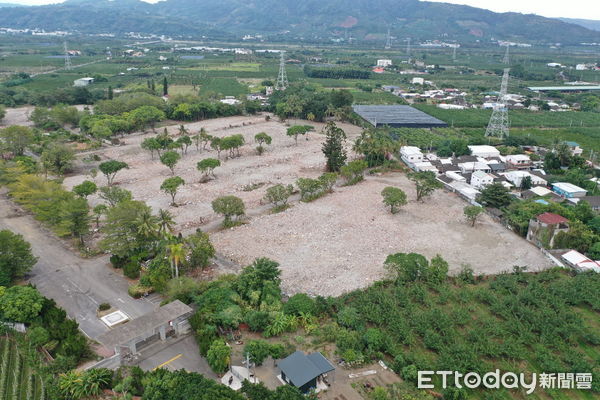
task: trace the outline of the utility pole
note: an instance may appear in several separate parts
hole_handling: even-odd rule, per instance
[[[508,111],[506,103],[506,98],[508,87],[509,74],[510,68],[505,68],[502,80],[500,94],[497,102],[493,109],[485,134],[486,137],[490,137],[507,138],[509,135],[509,126]]]
[[[71,70],[72,68],[71,60],[70,57],[66,41],[64,41],[63,44],[65,56],[65,70]]]
[[[280,53],[280,67],[278,76],[275,88],[277,90],[285,90],[289,85],[285,68],[285,51],[282,50]]]

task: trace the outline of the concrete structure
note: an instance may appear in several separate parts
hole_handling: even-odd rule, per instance
[[[279,377],[282,382],[296,387],[304,393],[308,393],[312,389],[319,391],[327,388],[328,384],[327,379],[327,375],[336,369],[320,352],[311,353],[307,355],[300,351],[296,351],[286,358],[277,363],[281,373]]]
[[[539,247],[546,248],[553,248],[555,236],[560,232],[568,232],[569,229],[568,220],[564,217],[560,215],[547,212],[537,216],[537,217],[530,220],[527,235],[527,239],[535,244]]]
[[[566,141],[565,144],[568,145],[572,155],[575,156],[581,156],[583,152],[583,150],[577,142],[570,141]]]
[[[578,272],[584,272],[593,271],[600,274],[600,262],[592,260],[580,253],[574,250],[570,250],[570,251],[562,255],[561,258],[568,265],[573,268]]]
[[[471,176],[471,180],[470,184],[474,187],[478,189],[481,189],[493,183],[495,177],[491,175],[482,171],[475,171]]]
[[[548,182],[544,179],[527,171],[513,170],[515,171],[509,171],[501,174],[510,182],[517,187],[521,187],[522,181],[528,176],[531,180],[532,186],[546,186]]]
[[[400,154],[401,158],[404,162],[408,164],[412,164],[423,161],[423,154],[419,148],[414,146],[402,146],[400,150]]]
[[[600,211],[600,196],[586,196],[582,197],[570,198],[568,200],[570,203],[577,204],[581,201],[587,202],[594,211]]]
[[[97,340],[107,348],[114,351],[122,359],[127,356],[137,354],[141,348],[158,340],[166,340],[167,336],[175,336],[187,333],[190,329],[188,319],[193,313],[193,309],[176,299],[175,301],[167,304],[150,313],[144,315],[131,321],[120,325],[99,336]]]
[[[392,60],[388,59],[381,59],[377,60],[377,67],[384,67],[384,68],[392,65]]]
[[[508,155],[505,157],[507,166],[508,168],[525,169],[530,169],[532,165],[531,159],[528,155],[520,154],[515,155]]]
[[[232,366],[230,370],[221,378],[221,383],[237,391],[240,390],[244,381],[248,381],[254,384],[258,384],[259,380],[248,368],[240,366]]]
[[[74,86],[77,87],[82,87],[87,86],[93,83],[94,82],[94,78],[88,77],[83,77],[85,78],[81,78],[74,81]]]
[[[559,195],[566,198],[578,198],[586,196],[587,192],[586,190],[570,183],[566,182],[557,182],[552,185],[553,191]]]
[[[420,85],[424,85],[425,81],[425,79],[421,77],[413,77],[411,83],[413,84]]]
[[[485,145],[469,145],[468,147],[471,152],[471,155],[478,157],[489,158],[500,157],[500,151],[493,146]]]

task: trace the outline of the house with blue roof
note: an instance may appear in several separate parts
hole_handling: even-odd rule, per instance
[[[310,353],[308,355],[301,351],[297,351],[286,358],[277,363],[281,373],[278,377],[283,383],[297,387],[303,393],[307,393],[314,389],[317,392],[326,389],[329,385],[329,374],[335,371],[335,367],[319,352]]]

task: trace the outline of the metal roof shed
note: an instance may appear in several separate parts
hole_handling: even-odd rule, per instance
[[[405,127],[414,128],[424,128],[447,127],[446,123],[419,110],[406,105],[356,105],[352,107],[356,114],[375,127],[380,127],[387,126],[395,128]]]
[[[311,389],[317,387],[317,379],[326,373],[336,370],[333,366],[321,353],[317,352],[307,355],[300,351],[297,351],[292,354],[277,364],[281,372],[281,377],[285,382],[289,383],[298,388],[303,392],[307,392]]]

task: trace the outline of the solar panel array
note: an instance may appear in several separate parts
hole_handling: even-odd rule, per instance
[[[384,126],[397,127],[430,128],[435,127],[448,127],[446,123],[419,110],[406,105],[357,105],[352,107],[356,113],[372,125],[378,127]]]

